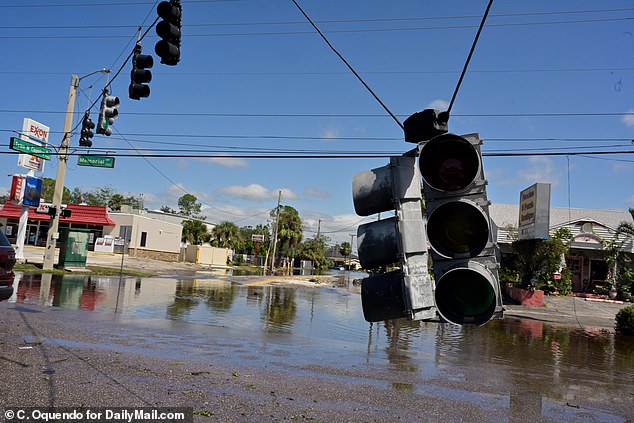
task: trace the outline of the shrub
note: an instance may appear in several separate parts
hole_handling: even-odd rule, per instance
[[[615,328],[617,332],[623,335],[634,336],[634,306],[629,306],[621,309],[616,315],[616,321]]]

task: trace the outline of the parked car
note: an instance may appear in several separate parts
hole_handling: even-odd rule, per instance
[[[14,276],[13,268],[16,262],[15,251],[2,230],[0,230],[0,301],[5,300],[11,297],[13,293],[13,287],[12,287]]]

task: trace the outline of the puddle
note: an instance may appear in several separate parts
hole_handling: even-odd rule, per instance
[[[537,321],[508,319],[490,322],[482,327],[403,321],[368,323],[363,320],[358,288],[345,277],[333,287],[301,288],[274,286],[245,286],[232,282],[233,275],[205,275],[204,279],[145,278],[120,279],[111,277],[31,275],[25,274],[18,278],[11,302],[90,311],[112,319],[155,327],[188,327],[189,331],[180,335],[167,334],[159,339],[148,339],[139,333],[137,348],[168,355],[174,344],[178,344],[178,354],[196,356],[211,332],[218,335],[214,360],[256,361],[269,366],[281,366],[321,377],[341,377],[376,384],[393,391],[413,391],[428,397],[456,398],[486,409],[504,410],[502,421],[508,421],[508,416],[545,416],[556,420],[627,421],[624,417],[605,409],[584,408],[577,403],[618,404],[623,409],[634,410],[634,341],[605,332],[557,327]],[[368,380],[368,372],[382,375]],[[58,340],[67,346],[74,341]]]

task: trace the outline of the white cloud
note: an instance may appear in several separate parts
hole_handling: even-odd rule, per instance
[[[327,128],[322,131],[321,137],[329,139],[335,139],[341,137],[339,129],[335,128]]]
[[[221,166],[231,168],[244,168],[248,167],[248,161],[238,158],[224,157],[212,157],[206,158],[199,159],[207,163],[220,165]]]
[[[626,202],[626,204],[630,207],[634,207],[634,194],[633,196],[629,198]]]
[[[449,106],[449,102],[446,101],[441,99],[437,99],[433,101],[426,107],[429,109],[435,109],[443,111],[447,110]]]
[[[634,127],[634,109],[631,109],[626,112],[630,114],[628,114],[623,116],[622,120],[626,126],[630,127]]]
[[[219,189],[218,192],[232,197],[236,197],[248,200],[257,201],[267,200],[276,198],[280,189],[269,189],[259,184],[249,184],[251,185],[241,186],[236,185],[232,186],[229,186]],[[298,196],[291,190],[286,188],[282,188],[282,199],[294,199]]]
[[[304,191],[305,194],[312,197],[322,198],[327,198],[330,196],[329,192],[325,191],[323,191],[315,187],[307,187]]]
[[[518,172],[518,174],[522,181],[533,184],[537,182],[550,183],[554,186],[558,185],[560,181],[556,173],[556,167],[554,161],[549,158],[541,156],[532,156],[528,158],[529,163],[529,167]]]

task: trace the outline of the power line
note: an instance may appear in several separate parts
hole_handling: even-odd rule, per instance
[[[446,111],[447,115],[449,116],[458,92],[471,59],[478,41],[480,35],[485,23],[491,7],[494,0],[490,0],[485,11],[481,22],[472,45],[461,73],[457,84],[454,91],[450,102],[448,107]]]
[[[153,72],[153,74],[160,75],[170,75],[174,76],[195,75],[234,76],[240,77],[245,76],[334,76],[349,75],[349,72],[339,71],[309,71],[305,72],[299,71],[294,72],[284,71],[215,71],[175,72],[165,71],[163,72]],[[489,73],[493,74],[504,73],[562,73],[585,72],[597,72],[634,71],[634,67],[594,67],[588,68],[580,67],[578,68],[570,68],[548,69],[544,68],[502,69],[470,69],[468,73]],[[422,75],[445,74],[457,74],[461,72],[457,70],[417,70],[371,71],[360,71],[361,74],[368,75]],[[73,72],[67,71],[62,72],[36,71],[27,70],[21,71],[4,71],[0,70],[0,75],[63,75],[65,76]]]
[[[437,30],[470,29],[478,28],[477,25],[449,25],[445,26],[413,27],[378,28],[360,29],[336,29],[324,31],[326,33],[365,33],[388,32],[422,31]],[[609,18],[578,20],[556,21],[521,22],[511,23],[489,24],[488,28],[505,28],[521,26],[533,26],[556,25],[585,23],[618,22],[634,20],[634,17],[621,17],[617,18]],[[309,35],[315,32],[301,30],[303,31],[235,32],[197,34],[193,33],[186,36],[190,37],[226,37],[249,36],[268,36]],[[68,35],[49,35],[45,36],[29,35],[6,35],[0,36],[0,39],[76,39],[78,34],[70,34]],[[128,38],[128,35],[104,34],[83,34],[81,38],[100,39]]]
[[[400,22],[435,21],[444,20],[469,19],[482,18],[478,15],[452,15],[447,16],[419,17],[366,18],[354,19],[327,19],[313,20],[318,24],[332,24]],[[542,12],[498,13],[490,14],[491,18],[508,17],[533,16],[545,16],[575,14],[588,14],[622,12],[634,11],[634,8],[618,8],[614,9],[597,9]],[[15,25],[11,26],[3,26],[3,29],[125,29],[136,28],[136,25]],[[258,21],[253,22],[207,22],[183,24],[182,27],[190,28],[197,27],[234,26],[296,25],[305,24],[305,21]],[[151,5],[151,2],[137,3],[116,3],[107,6],[120,5],[141,5],[146,4]],[[37,5],[40,7],[50,6],[52,5]]]
[[[382,118],[387,117],[383,114],[369,113],[239,113],[197,112],[121,112],[119,116],[127,115],[158,116],[175,116],[208,117],[269,118]],[[535,113],[531,112],[521,113],[467,113],[451,114],[455,117],[490,117],[494,118],[505,117],[511,118],[518,117],[533,117],[537,118],[558,117],[615,117],[634,116],[634,111],[626,112],[539,112]],[[13,109],[0,109],[0,113],[30,113],[53,114],[64,114],[65,111]],[[406,117],[410,114],[396,114],[397,117]]]
[[[313,21],[306,13],[297,2],[296,0],[291,0],[297,8],[304,16],[313,27],[328,46],[343,62],[354,75],[381,106],[397,124],[401,129],[405,129],[403,125],[382,100],[378,96],[345,58],[331,43]]]

